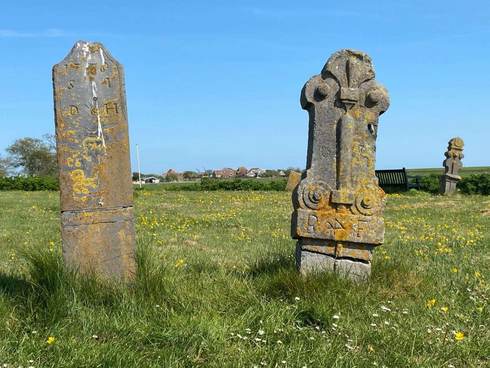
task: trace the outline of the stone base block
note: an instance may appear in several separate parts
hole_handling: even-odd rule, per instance
[[[118,280],[127,280],[133,278],[136,270],[135,253],[135,236],[133,220],[133,207],[123,207],[106,210],[66,211],[61,214],[62,224],[63,255],[66,265],[70,268],[81,273],[92,273],[100,277]]]
[[[296,264],[298,269],[302,275],[305,275],[313,273],[330,272],[334,272],[335,262],[335,258],[324,254],[318,253],[302,250],[301,246],[298,245],[296,249]]]
[[[371,273],[371,263],[367,263],[359,261],[352,260],[346,259],[335,259],[335,272],[345,278],[348,278],[354,281],[359,282],[366,281],[369,277]]]
[[[313,251],[303,249],[302,245],[298,243],[296,250],[296,264],[300,273],[305,276],[309,274],[328,272],[336,273],[342,277],[358,282],[366,281],[369,277],[371,272],[371,263],[367,261],[333,257],[324,253],[312,252]]]
[[[451,195],[457,192],[457,184],[461,179],[461,177],[456,175],[446,174],[440,177],[440,193],[444,195]]]

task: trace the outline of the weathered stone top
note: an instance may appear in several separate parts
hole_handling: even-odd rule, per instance
[[[379,188],[375,174],[375,145],[378,128],[378,117],[389,108],[389,98],[386,89],[374,81],[375,73],[370,57],[364,53],[352,50],[342,50],[333,54],[326,63],[320,75],[313,76],[305,85],[301,94],[301,106],[309,112],[309,138],[307,160],[307,173],[296,191],[295,208],[298,212],[297,220],[293,227],[293,236],[372,243],[382,243],[384,229],[381,215],[384,204],[384,192]],[[308,220],[302,217],[310,216]]]
[[[67,57],[53,67],[53,76],[57,139],[58,145],[58,161],[60,168],[61,197],[62,211],[89,209],[109,209],[115,207],[132,205],[132,186],[130,178],[129,149],[126,104],[123,68],[100,43],[93,43],[78,41]]]
[[[312,77],[303,88],[301,96],[301,106],[310,113],[310,136],[307,167],[313,176],[320,176],[328,182],[331,186],[335,187],[337,178],[337,160],[336,156],[338,123],[342,116],[348,114],[363,122],[357,129],[361,135],[365,143],[372,143],[376,140],[378,116],[387,110],[389,105],[389,99],[386,89],[378,84],[374,79],[375,73],[370,57],[364,53],[352,50],[342,50],[333,54],[326,63],[320,75]],[[374,161],[369,157],[371,172],[374,179]]]
[[[458,174],[459,170],[463,167],[461,160],[464,158],[463,151],[464,146],[464,142],[460,137],[456,137],[451,139],[448,143],[448,148],[445,154],[446,159],[442,162],[445,169],[445,174],[460,180],[460,176]]]
[[[449,157],[461,159],[464,157],[463,153],[464,143],[463,139],[459,138],[460,137],[456,137],[449,140],[448,144],[448,148],[446,152],[445,151],[445,156],[449,158]]]

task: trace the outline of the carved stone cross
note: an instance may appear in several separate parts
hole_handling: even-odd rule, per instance
[[[64,60],[53,67],[53,78],[57,145],[61,198],[61,210],[63,253],[66,264],[82,273],[93,272],[98,275],[115,279],[129,279],[135,274],[135,238],[133,216],[133,205],[126,104],[123,70],[122,65],[117,62],[100,43],[90,43],[79,40]]]
[[[309,135],[306,173],[293,195],[292,236],[297,239],[297,265],[302,274],[325,270],[342,274],[354,279],[365,279],[370,273],[372,249],[383,242],[384,232],[383,210],[384,206],[384,192],[379,187],[375,172],[375,155],[379,116],[386,111],[389,105],[388,92],[374,80],[375,74],[370,57],[364,53],[352,50],[342,50],[333,54],[327,62],[320,75],[313,76],[304,86],[301,96],[301,105],[309,114]]]
[[[444,175],[441,176],[440,181],[440,190],[441,194],[449,195],[455,193],[457,184],[461,180],[461,176],[458,175],[459,171],[463,166],[461,161],[464,157],[463,152],[464,142],[460,137],[456,137],[451,139],[448,143],[448,148],[445,154],[446,158],[443,162],[444,170]]]

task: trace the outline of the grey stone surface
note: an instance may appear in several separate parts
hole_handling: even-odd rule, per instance
[[[361,282],[366,280],[369,278],[371,271],[371,262],[366,260],[342,258],[335,258],[335,254],[328,254],[328,252],[324,252],[320,249],[314,250],[309,249],[302,245],[298,242],[296,249],[296,265],[301,274],[305,276],[324,272],[332,272],[336,273],[342,277],[351,279],[356,282]]]
[[[463,165],[461,161],[464,156],[463,154],[464,142],[460,137],[456,137],[451,139],[448,143],[448,148],[445,154],[446,159],[443,162],[444,169],[444,173],[440,179],[440,193],[446,195],[450,195],[456,192],[457,183],[462,179],[458,174]]]
[[[66,265],[83,273],[92,272],[100,276],[122,280],[131,279],[135,272],[135,239],[133,215],[133,204],[125,91],[122,67],[101,44],[78,41],[64,60],[53,67],[53,75],[56,133],[60,184],[63,253]]]
[[[312,274],[317,273],[328,271],[329,272],[334,272],[335,262],[335,258],[328,255],[314,252],[307,251],[302,249],[298,243],[296,250],[296,262],[298,270],[304,275]]]
[[[364,53],[352,50],[342,50],[333,54],[326,63],[320,75],[313,76],[305,85],[301,94],[301,105],[309,114],[309,134],[306,175],[296,188],[293,194],[292,236],[297,239],[302,251],[296,253],[299,258],[311,246],[313,240],[320,242],[314,246],[328,250],[324,252],[316,249],[316,253],[328,254],[337,259],[344,257],[346,251],[353,262],[370,260],[372,247],[382,244],[384,236],[384,193],[379,186],[375,173],[375,155],[379,116],[386,111],[389,105],[389,98],[386,89],[374,81],[375,74],[370,57]],[[300,264],[300,270],[303,274],[312,268],[306,264],[312,259],[308,255]],[[344,270],[343,265],[339,270]]]
[[[336,259],[335,264],[335,272],[343,277],[348,278],[354,281],[359,282],[365,281],[369,278],[371,271],[371,263],[367,263],[348,259]]]

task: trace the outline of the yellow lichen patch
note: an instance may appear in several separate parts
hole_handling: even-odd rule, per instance
[[[97,186],[96,179],[92,177],[86,177],[82,169],[77,169],[70,172],[70,177],[72,182],[73,194],[75,196],[80,195],[84,195],[89,194],[91,189],[96,189]]]
[[[361,107],[360,106],[356,106],[350,110],[350,114],[357,120],[358,119],[362,116],[363,112]]]
[[[70,68],[75,69],[79,69],[81,65],[78,63],[69,62],[71,63],[67,64],[67,67]]]
[[[102,142],[100,138],[96,136],[89,136],[83,140],[82,145],[84,149],[83,152],[83,159],[87,161],[92,161],[92,157],[91,153],[99,153],[103,152]]]
[[[88,77],[92,79],[96,76],[97,72],[97,65],[95,64],[91,64],[86,68],[87,70],[87,74],[90,76]]]
[[[66,160],[66,165],[73,168],[74,167],[80,168],[81,167],[81,163],[79,158],[77,157],[68,157]]]
[[[353,224],[350,217],[348,217],[338,216],[337,221],[341,222],[342,228],[336,229],[335,232],[335,239],[340,241],[345,240],[347,240],[352,231],[353,225]]]
[[[364,121],[367,123],[371,123],[376,122],[377,118],[378,118],[377,113],[369,110],[366,110],[364,116]]]
[[[101,47],[100,44],[96,43],[91,43],[93,44],[89,44],[89,49],[91,53],[94,53],[99,51]]]

